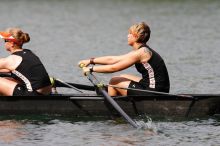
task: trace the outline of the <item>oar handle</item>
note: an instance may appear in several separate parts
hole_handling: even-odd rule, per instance
[[[82,63],[78,65],[80,66],[79,67],[82,69],[85,67],[86,67],[86,65]],[[85,72],[84,75],[87,76],[91,73],[88,71],[89,72]]]
[[[79,65],[80,68],[86,67],[85,64],[82,63],[80,64]]]

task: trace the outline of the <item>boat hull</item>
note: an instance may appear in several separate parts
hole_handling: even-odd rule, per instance
[[[74,117],[95,116],[112,117],[113,115],[117,115],[117,113],[102,96],[90,95],[76,95],[72,96],[67,95],[63,96],[45,96],[37,97],[39,96],[28,97],[18,96],[20,97],[4,96],[0,98],[0,114],[3,115],[29,114],[51,114],[66,115]],[[195,98],[192,99],[187,97],[171,96],[159,96],[157,95],[153,96],[150,95],[148,96],[119,97],[115,98],[117,102],[126,113],[131,116],[135,116],[144,114],[146,115],[163,117],[167,116],[172,117],[198,117],[211,116],[215,114],[220,114],[220,96],[216,95],[194,95]]]

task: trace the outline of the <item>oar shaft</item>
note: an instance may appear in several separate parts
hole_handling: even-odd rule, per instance
[[[193,100],[194,97],[190,95],[178,94],[172,94],[164,92],[155,91],[140,89],[130,88],[126,88],[113,85],[108,85],[110,84],[106,85],[114,88],[129,90],[137,91],[142,92],[155,94],[169,96],[173,96],[187,98],[192,98]]]
[[[112,98],[113,97],[110,97],[106,91],[102,89],[101,91],[104,97],[106,97],[107,100],[111,103],[112,103],[112,106],[116,109],[117,109],[118,112],[130,123],[133,127],[138,128],[138,125],[125,113],[122,109]]]
[[[67,82],[66,83],[79,89],[91,91],[95,91],[95,87],[93,86],[86,85],[73,83]],[[58,87],[66,87],[70,88],[70,87],[56,80],[55,81],[55,86]]]
[[[127,123],[130,123],[133,127],[138,128],[138,126],[135,121],[132,120],[122,109],[113,99],[112,97],[108,95],[108,94],[103,87],[105,86],[101,86],[101,83],[96,79],[94,75],[88,72],[87,74],[87,78],[90,80],[93,85],[98,87],[99,90],[103,95],[109,103],[111,103],[112,106],[120,113],[123,118],[129,122]]]
[[[82,91],[75,87],[67,83],[66,83],[63,81],[59,79],[56,79],[56,81],[58,81],[67,86],[81,93],[84,93]]]
[[[11,73],[0,73],[0,77],[12,77]]]

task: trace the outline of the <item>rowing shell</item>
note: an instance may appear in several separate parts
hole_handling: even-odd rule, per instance
[[[105,101],[103,97],[95,94],[57,94],[49,96],[32,96],[28,97],[24,96],[2,96],[0,99],[0,114],[13,114],[11,115],[20,114],[53,114],[68,115],[72,117],[89,116],[93,116],[112,117],[112,115],[117,115],[117,112]],[[155,95],[135,96],[122,96],[114,97],[115,100],[120,106],[128,115],[133,117],[138,115],[145,114],[150,116],[169,117],[198,117],[211,116],[215,114],[220,114],[220,94],[191,94],[195,98],[190,98],[178,96]]]

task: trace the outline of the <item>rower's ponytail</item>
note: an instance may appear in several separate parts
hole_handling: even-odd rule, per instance
[[[22,36],[23,43],[26,43],[30,41],[30,38],[28,33],[23,33]]]

